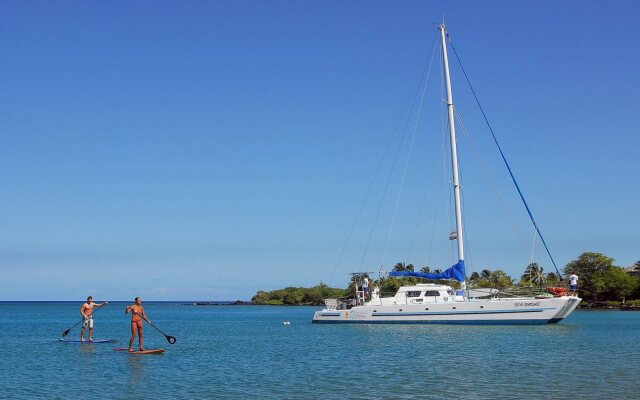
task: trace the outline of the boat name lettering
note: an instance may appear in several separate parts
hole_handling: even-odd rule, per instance
[[[529,307],[540,306],[540,302],[517,302],[513,304],[516,307]]]

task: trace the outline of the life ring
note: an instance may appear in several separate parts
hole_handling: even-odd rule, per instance
[[[547,287],[547,292],[557,297],[566,296],[568,293],[567,289],[562,287],[549,287],[548,289]]]

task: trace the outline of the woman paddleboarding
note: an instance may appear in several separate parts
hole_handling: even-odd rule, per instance
[[[131,336],[128,348],[129,352],[134,352],[132,345],[137,333],[139,341],[139,351],[144,351],[143,344],[143,326],[142,319],[146,320],[147,322],[151,324],[151,322],[145,314],[144,309],[141,305],[142,301],[140,297],[136,297],[133,304],[126,307],[125,314],[132,313],[131,324]]]

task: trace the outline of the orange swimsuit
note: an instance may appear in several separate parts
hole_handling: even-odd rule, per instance
[[[144,312],[143,308],[136,305],[132,306],[131,305],[132,317],[131,322],[132,326],[135,325],[139,328],[142,328],[142,318],[141,316]]]

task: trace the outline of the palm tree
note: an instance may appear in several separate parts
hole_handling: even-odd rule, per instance
[[[525,282],[529,282],[535,285],[541,285],[545,282],[545,278],[543,272],[543,268],[536,263],[530,263],[525,270],[521,277],[521,281]]]
[[[403,262],[399,262],[394,266],[393,271],[414,271],[414,267],[413,264],[409,264],[407,265]]]
[[[477,284],[480,279],[480,274],[477,272],[472,272],[470,276],[469,281],[470,285],[474,285]]]
[[[404,262],[399,262],[393,267],[393,271],[404,271],[406,270],[406,266]]]
[[[425,273],[431,273],[431,270],[429,266],[425,266],[421,268],[420,272]]]
[[[480,278],[488,281],[491,279],[491,275],[492,275],[491,271],[487,269],[483,270],[482,270],[480,274]]]

